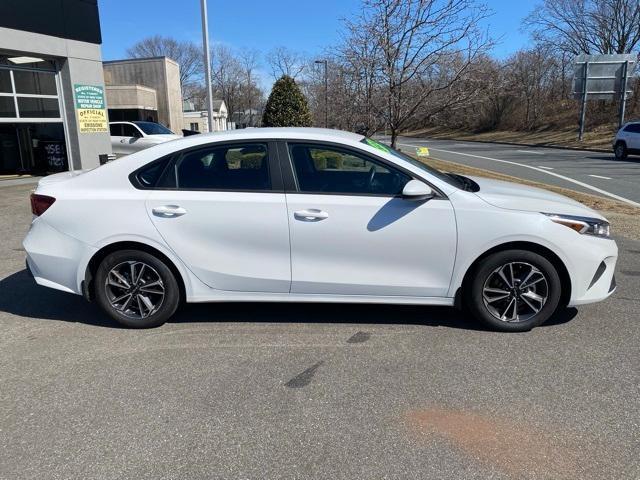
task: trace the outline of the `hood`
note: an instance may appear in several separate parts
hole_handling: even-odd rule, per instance
[[[479,177],[471,177],[481,188],[475,194],[487,203],[500,208],[514,210],[572,215],[598,218],[603,219],[604,217],[594,210],[568,197],[539,188],[513,183]]]
[[[177,139],[184,138],[180,135],[174,134],[154,134],[152,135],[147,135],[146,138],[150,140],[155,141],[158,143],[160,143]]]

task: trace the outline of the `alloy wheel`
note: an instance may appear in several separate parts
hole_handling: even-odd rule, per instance
[[[158,311],[162,305],[165,295],[165,288],[161,277],[153,267],[141,261],[126,261],[114,266],[109,272],[105,281],[105,291],[112,308],[128,318],[135,319],[144,319]]]
[[[510,262],[499,267],[490,274],[484,284],[482,295],[484,304],[492,316],[501,321],[508,322],[522,322],[530,320],[542,310],[549,296],[549,285],[546,277],[537,267],[525,262]]]

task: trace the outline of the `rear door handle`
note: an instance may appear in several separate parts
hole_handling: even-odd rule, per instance
[[[188,212],[185,209],[179,206],[175,205],[163,205],[165,206],[154,207],[152,210],[153,214],[157,216],[170,218],[182,216]]]
[[[306,221],[318,221],[323,220],[329,217],[329,215],[327,212],[316,209],[305,209],[307,210],[302,210],[294,212],[294,217],[299,220]]]

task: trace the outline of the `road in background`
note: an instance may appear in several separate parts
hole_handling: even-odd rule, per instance
[[[505,174],[524,179],[576,190],[581,192],[621,199],[640,205],[640,157],[630,157],[624,161],[615,160],[614,154],[541,147],[518,146],[486,143],[399,137],[397,141],[399,148],[406,151],[419,146],[428,147],[433,157]],[[389,137],[377,137],[382,141],[389,141]]]

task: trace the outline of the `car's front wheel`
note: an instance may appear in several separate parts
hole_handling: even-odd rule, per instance
[[[123,250],[112,253],[105,257],[98,267],[94,281],[94,290],[96,301],[109,316],[124,326],[135,328],[148,328],[163,325],[173,314],[179,305],[180,295],[179,287],[173,272],[164,262],[147,252],[136,250]]]
[[[627,156],[627,151],[626,146],[624,142],[617,142],[614,149],[614,154],[616,159],[620,160],[624,160]]]
[[[478,319],[493,329],[512,332],[527,331],[543,323],[557,310],[561,296],[561,282],[556,268],[544,257],[534,252],[523,250],[509,250],[495,253],[485,258],[479,263],[467,288],[466,295],[467,306]]]

